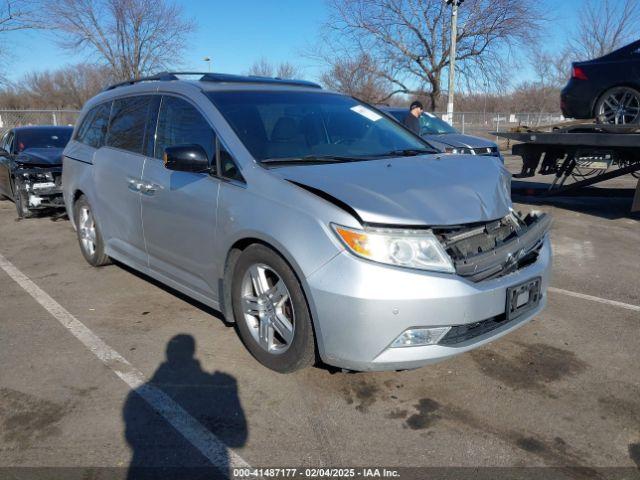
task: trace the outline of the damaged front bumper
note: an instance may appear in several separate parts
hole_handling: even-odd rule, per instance
[[[15,196],[19,195],[29,210],[34,210],[50,208],[64,208],[64,203],[62,195],[62,167],[42,167],[20,166],[14,172]]]
[[[490,222],[439,231],[438,236],[454,262],[457,274],[474,282],[486,280],[506,275],[535,262],[542,247],[543,239],[550,228],[552,221],[550,216],[541,212],[531,212],[524,217],[513,211],[508,215],[501,219]]]
[[[455,274],[407,269],[370,262],[344,251],[306,278],[310,293],[321,357],[328,364],[355,370],[394,370],[415,368],[451,357],[478,347],[498,338],[527,323],[545,307],[551,268],[552,255],[548,232],[550,221],[548,216],[536,213],[522,218],[514,213],[515,218],[433,230],[446,245],[456,267]],[[439,330],[449,332],[432,344],[417,346],[396,346],[397,340],[407,333],[425,329],[433,331]],[[536,285],[531,295],[536,297],[529,308],[520,309],[520,295],[516,296],[516,309],[512,304],[513,293],[520,291],[523,285]],[[489,256],[495,257],[493,262],[488,261]]]

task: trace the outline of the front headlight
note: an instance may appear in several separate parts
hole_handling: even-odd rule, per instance
[[[386,264],[417,269],[454,273],[455,269],[450,258],[438,240],[431,231],[379,229],[371,230],[364,230],[354,229],[337,225],[331,225],[340,239],[348,248],[351,252],[361,257],[374,261]]]
[[[474,152],[471,148],[463,147],[449,147],[445,148],[445,153],[450,154],[466,154],[470,155],[474,154]]]
[[[23,172],[22,175],[24,179],[33,182],[52,182],[54,179],[52,172]]]

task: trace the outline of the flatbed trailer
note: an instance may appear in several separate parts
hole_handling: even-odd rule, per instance
[[[542,165],[539,173],[543,175],[555,174],[555,178],[547,190],[539,194],[544,196],[561,195],[567,192],[625,175],[632,175],[639,179],[631,211],[640,211],[640,125],[612,125],[576,123],[569,123],[531,129],[520,127],[508,132],[496,132],[495,135],[517,142],[512,148],[512,154],[521,156],[523,160],[523,168],[521,173],[513,176],[517,178],[532,177],[542,160]]]

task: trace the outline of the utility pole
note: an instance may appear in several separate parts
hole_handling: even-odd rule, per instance
[[[210,57],[205,57],[204,56],[203,61],[207,63],[208,72],[211,72],[211,61]]]
[[[453,124],[454,101],[455,85],[455,65],[456,53],[457,31],[457,23],[458,7],[462,4],[464,0],[445,0],[447,4],[452,6],[451,25],[450,57],[449,62],[449,81],[448,92],[447,115],[449,123]]]

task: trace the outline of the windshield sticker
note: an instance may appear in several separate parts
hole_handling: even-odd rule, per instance
[[[357,113],[374,122],[379,120],[383,117],[382,116],[371,110],[361,105],[357,105],[353,107],[351,107],[351,110]]]

